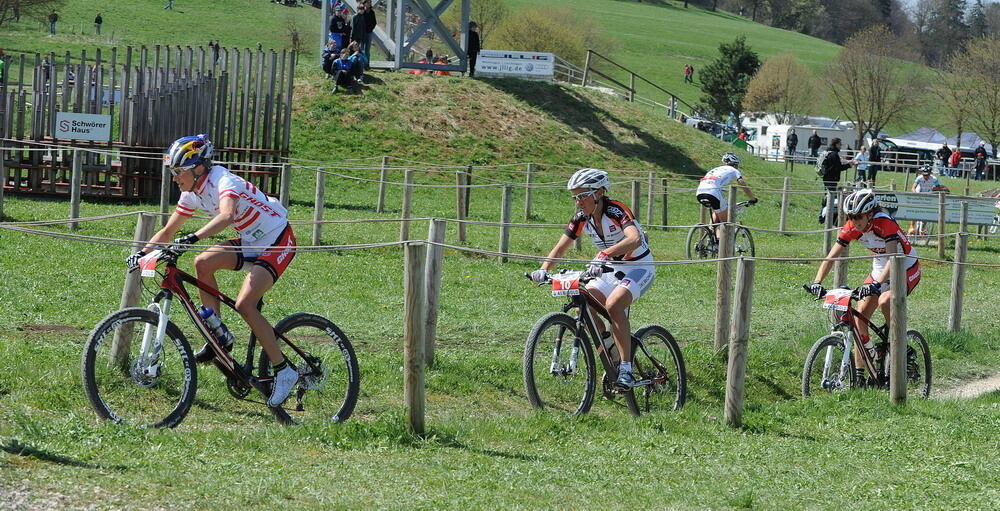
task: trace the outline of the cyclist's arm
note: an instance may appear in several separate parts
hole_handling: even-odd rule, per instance
[[[573,243],[575,241],[564,233],[560,239],[547,256],[548,259],[557,259],[562,257]],[[552,260],[546,260],[540,265],[539,269],[550,271],[556,266],[556,261]]]
[[[745,195],[752,201],[756,201],[756,198],[752,191],[743,178],[739,178],[737,181]]]
[[[641,234],[638,228],[634,225],[628,225],[624,230],[625,237],[617,243],[603,250],[607,254],[613,257],[626,254],[631,251],[637,248],[641,245]]]
[[[174,212],[169,218],[165,226],[155,233],[141,250],[141,251],[148,254],[151,248],[159,244],[168,243],[172,241],[175,235],[180,228],[190,217]]]
[[[219,205],[219,213],[207,223],[194,233],[201,239],[217,234],[233,223],[235,220],[237,198],[228,196],[220,198]]]
[[[827,255],[827,259],[822,262],[813,281],[816,282],[822,282],[831,269],[834,262],[833,259],[838,258],[842,253],[845,247],[839,243],[835,243]]]
[[[886,257],[902,253],[900,243],[896,240],[891,240],[886,242],[885,253]],[[873,279],[878,283],[882,283],[887,281],[890,275],[891,266],[887,263],[880,275],[872,275]]]

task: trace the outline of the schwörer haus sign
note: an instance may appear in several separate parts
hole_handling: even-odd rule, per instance
[[[876,191],[875,197],[882,209],[898,220],[905,220],[937,222],[939,213],[939,193],[921,193],[886,191]],[[960,223],[960,211],[962,202],[968,202],[968,212],[967,223],[973,225],[988,225],[993,223],[995,199],[986,199],[946,195],[945,200],[945,222],[950,223]]]
[[[480,50],[476,64],[476,77],[513,77],[540,80],[553,80],[555,55],[551,53],[527,52],[497,50]]]
[[[111,137],[111,116],[104,114],[86,114],[66,112],[57,112],[56,118],[54,138],[61,139],[89,140],[94,141],[109,142]]]

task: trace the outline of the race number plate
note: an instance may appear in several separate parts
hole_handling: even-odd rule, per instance
[[[834,289],[828,291],[824,298],[822,308],[827,309],[841,311],[846,311],[850,307],[851,291],[850,289]]]
[[[152,277],[156,276],[156,268],[161,251],[155,250],[139,260],[139,265],[141,272],[141,277]]]
[[[571,296],[580,294],[579,283],[579,275],[574,275],[572,276],[554,276],[552,282],[552,296]]]

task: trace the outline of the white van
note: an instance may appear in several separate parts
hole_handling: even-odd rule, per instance
[[[773,114],[758,118],[745,118],[743,126],[747,128],[757,128],[747,141],[754,148],[754,152],[757,156],[767,159],[777,159],[788,152],[787,141],[789,135],[793,132],[798,136],[798,142],[795,153],[800,156],[809,156],[808,140],[814,132],[820,137],[821,145],[818,152],[825,151],[832,138],[841,138],[845,149],[849,145],[853,146],[852,142],[856,136],[852,124],[824,118],[807,118],[803,124],[780,124],[775,121]]]

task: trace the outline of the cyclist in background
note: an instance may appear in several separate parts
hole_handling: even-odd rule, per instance
[[[164,160],[182,193],[175,210],[164,227],[152,236],[144,248],[128,257],[126,261],[129,268],[137,267],[140,259],[159,244],[167,243],[197,210],[203,209],[214,217],[193,233],[175,239],[173,243],[189,245],[216,234],[232,225],[240,235],[199,254],[194,261],[197,278],[214,288],[218,287],[215,274],[218,270],[249,270],[236,299],[236,309],[251,328],[270,360],[275,373],[273,389],[268,402],[269,407],[281,405],[298,379],[298,373],[285,359],[277,343],[273,327],[257,308],[257,304],[288,266],[295,255],[295,238],[287,220],[287,211],[279,202],[267,196],[252,184],[221,166],[212,164],[213,145],[205,134],[179,138],[165,151]],[[200,290],[202,305],[219,311],[219,298]],[[200,362],[210,362],[215,356],[207,343],[195,357]],[[220,339],[227,351],[232,349],[232,339]]]
[[[895,220],[878,206],[873,190],[866,189],[853,192],[844,199],[843,211],[848,219],[839,232],[836,243],[818,269],[814,281],[807,289],[818,298],[827,294],[822,282],[831,269],[834,259],[840,256],[851,241],[859,241],[876,255],[872,263],[872,270],[858,290],[859,301],[858,310],[866,318],[871,318],[876,308],[880,307],[887,324],[890,320],[890,303],[892,294],[889,283],[890,271],[888,263],[889,257],[896,254],[905,254],[907,296],[919,283],[921,275],[919,262],[916,258],[916,252]],[[860,343],[875,357],[874,345],[871,341],[867,323],[858,321],[856,326],[860,336]],[[860,378],[864,378],[865,372],[864,359],[855,354],[856,370]]]
[[[942,185],[936,176],[932,176],[932,166],[929,164],[925,164],[921,167],[920,174],[915,179],[911,192],[920,193],[930,193],[942,191],[949,192],[948,188]],[[926,235],[927,233],[922,231],[918,232],[917,226],[916,222],[911,221],[908,234],[913,235],[913,234]]]
[[[746,183],[743,175],[738,169],[740,162],[739,156],[727,151],[722,158],[722,166],[711,169],[700,181],[696,194],[697,200],[704,206],[712,209],[712,223],[718,224],[729,220],[729,205],[723,193],[722,188],[734,180],[738,183],[748,198],[751,205],[757,203],[757,199],[750,188]]]
[[[540,267],[529,275],[534,282],[543,283],[549,279],[549,272],[557,263],[551,259],[561,258],[580,235],[586,232],[599,250],[583,276],[594,278],[587,285],[588,292],[607,309],[611,322],[611,334],[621,357],[618,377],[614,385],[617,390],[626,391],[636,383],[631,367],[633,359],[630,322],[626,310],[647,291],[655,279],[655,266],[651,264],[653,260],[646,237],[638,221],[628,207],[621,202],[605,196],[610,185],[607,173],[597,169],[585,168],[573,173],[566,186],[576,204],[577,211],[568,224],[566,230]],[[604,341],[609,333],[602,320],[596,319]],[[612,265],[616,271],[604,273],[601,267],[606,264]],[[618,261],[632,264],[615,265]]]

